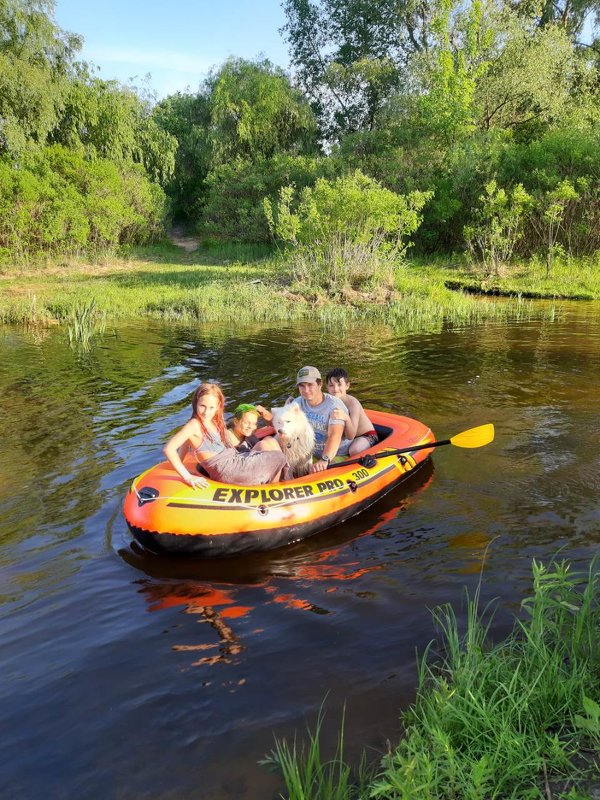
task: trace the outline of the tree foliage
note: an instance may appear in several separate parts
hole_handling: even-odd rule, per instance
[[[60,117],[73,68],[73,60],[82,43],[81,37],[63,32],[50,18],[54,3],[44,0],[0,0],[0,153],[19,154],[32,145],[43,144]]]
[[[48,138],[52,143],[59,143],[71,148],[81,148],[92,159],[98,157],[120,162],[142,164],[151,179],[163,185],[170,180],[174,171],[177,139],[155,122],[150,106],[133,89],[119,85],[116,81],[105,81],[89,75],[87,70],[81,69],[77,78],[70,83],[64,102],[64,108],[59,122]]]
[[[156,233],[165,210],[165,197],[158,184],[167,182],[173,173],[176,139],[154,122],[149,104],[133,89],[94,77],[85,63],[74,60],[82,42],[81,37],[62,31],[52,20],[54,4],[48,0],[0,0],[0,169],[2,173],[0,249],[20,260],[40,254],[111,249],[120,242],[142,240]]]
[[[513,0],[511,7],[523,18],[540,29],[550,25],[556,25],[561,27],[574,42],[579,43],[586,23],[598,22],[600,18],[600,0]]]
[[[174,95],[159,103],[154,112],[154,119],[166,131],[176,136],[179,144],[174,177],[168,187],[178,214],[193,219],[204,214],[203,230],[210,232],[215,224],[220,224],[224,235],[245,238],[255,234],[261,241],[266,234],[265,223],[245,204],[263,200],[250,186],[264,184],[268,193],[286,158],[311,156],[317,152],[316,121],[308,103],[281,69],[273,66],[268,60],[252,61],[230,58],[223,66],[208,77],[195,95]],[[249,215],[255,220],[249,225]],[[260,169],[267,170],[259,176]]]
[[[178,145],[176,153],[173,174],[166,187],[173,204],[173,212],[176,217],[192,220],[197,219],[201,212],[206,192],[206,178],[211,168],[211,124],[209,96],[203,92],[192,95],[178,92],[161,101],[153,110],[153,118],[157,125],[175,139]]]
[[[6,159],[0,160],[0,262],[29,262],[45,255],[99,253],[113,250],[117,245],[148,240],[160,230],[165,210],[165,197],[159,186],[147,179],[140,165],[119,165],[109,160],[100,158],[90,162],[79,152],[55,145],[30,153],[17,171]]]
[[[267,60],[256,62],[231,57],[207,83],[207,87],[210,91],[210,112],[212,155],[214,163],[219,164],[238,158],[254,160],[273,157],[277,152],[300,153],[314,149],[316,132],[315,120],[307,102],[297,90],[293,88],[283,70],[274,66]]]
[[[331,175],[335,166],[330,160],[312,157],[280,154],[272,158],[258,161],[236,161],[219,165],[210,172],[206,179],[207,190],[201,225],[202,233],[211,237],[228,238],[240,241],[267,242],[273,240],[263,211],[263,198],[275,199],[283,186],[294,185],[299,190],[312,185],[320,177]]]
[[[300,85],[310,98],[327,135],[331,137],[348,132],[374,127],[378,113],[389,95],[400,83],[407,53],[422,50],[427,44],[427,26],[430,4],[421,0],[382,0],[376,4],[368,0],[285,0],[284,7],[287,21],[282,30],[289,44],[291,61]]]

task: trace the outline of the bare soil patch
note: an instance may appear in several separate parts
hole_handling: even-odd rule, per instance
[[[196,250],[199,246],[199,239],[195,236],[190,234],[181,227],[175,226],[168,231],[168,236],[171,242],[177,246],[185,250],[186,253],[190,253]]]

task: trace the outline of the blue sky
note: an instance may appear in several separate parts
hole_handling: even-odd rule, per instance
[[[135,77],[134,85],[140,85],[145,75],[151,72],[150,87],[162,97],[179,90],[196,89],[211,67],[221,65],[230,54],[252,59],[262,54],[279,66],[288,67],[287,46],[278,32],[285,20],[280,0],[178,0],[170,3],[163,0],[101,0],[57,0],[54,15],[56,23],[65,30],[83,35],[85,42],[79,57],[100,67],[99,76],[106,79],[115,78],[124,83]]]

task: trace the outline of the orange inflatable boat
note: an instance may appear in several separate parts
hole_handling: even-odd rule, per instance
[[[207,488],[195,490],[183,481],[167,461],[154,466],[133,481],[124,503],[124,516],[134,536],[144,547],[155,552],[185,553],[207,558],[240,555],[248,552],[272,549],[296,542],[346,520],[362,511],[400,483],[426,461],[432,450],[427,448],[381,456],[384,452],[434,442],[434,436],[427,426],[411,418],[375,411],[366,411],[379,435],[379,443],[359,455],[366,463],[339,463],[325,471],[288,481],[267,485],[235,486],[210,480]],[[191,472],[198,468],[191,453],[184,462]],[[368,454],[378,454],[376,459],[364,459]],[[263,435],[273,431],[263,428]]]

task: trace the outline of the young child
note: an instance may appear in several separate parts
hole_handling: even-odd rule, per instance
[[[328,393],[342,401],[348,410],[344,432],[344,437],[352,439],[348,452],[350,456],[354,456],[374,445],[378,442],[378,436],[364,410],[360,402],[353,396],[347,394],[350,384],[348,373],[342,368],[334,368],[327,373],[326,380]]]
[[[267,437],[256,444],[252,450],[240,454],[230,443],[224,421],[224,397],[219,385],[204,382],[197,388],[192,401],[192,417],[169,441],[164,448],[165,455],[180,477],[193,488],[206,488],[208,484],[205,478],[191,473],[182,460],[190,448],[196,459],[211,479],[228,483],[243,485],[269,483],[279,480],[282,472],[287,466],[286,459],[274,437]]]
[[[231,423],[231,427],[227,429],[228,437],[231,445],[241,452],[252,450],[259,440],[254,434],[257,428],[259,416],[266,418],[267,412],[262,406],[243,403],[237,406],[233,413],[233,418]],[[269,411],[268,416],[272,416]]]

